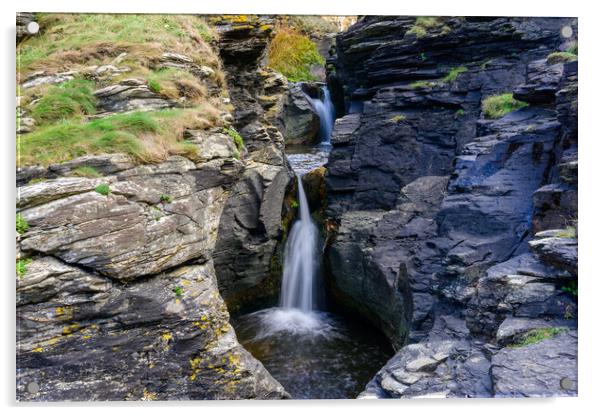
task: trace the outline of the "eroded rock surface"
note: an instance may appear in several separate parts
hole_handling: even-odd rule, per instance
[[[571,26],[576,34],[576,19],[470,18],[438,18],[428,29],[420,26],[413,17],[365,17],[337,38],[337,55],[328,60],[336,69],[327,76],[337,104],[347,111],[335,124],[326,178],[328,201],[326,212],[332,227],[326,256],[333,291],[343,304],[371,319],[387,335],[399,351],[376,375],[360,397],[392,398],[430,396],[471,397],[576,395],[576,391],[577,235],[577,62],[557,63],[546,60],[550,53],[568,48],[574,40],[560,37],[560,27]],[[509,92],[530,105],[496,119],[487,119],[481,107],[484,98]],[[547,359],[554,359],[562,370],[548,380]],[[516,372],[524,365],[530,367],[529,376]],[[566,347],[566,354],[556,352]]]

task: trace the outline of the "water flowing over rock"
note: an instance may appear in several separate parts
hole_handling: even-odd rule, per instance
[[[328,203],[326,212],[332,231],[326,254],[331,288],[341,303],[371,319],[389,338],[399,351],[372,380],[361,397],[468,396],[472,397],[576,395],[576,296],[571,290],[576,278],[577,62],[555,63],[545,59],[552,52],[566,49],[576,39],[561,37],[561,28],[569,25],[576,34],[576,18],[435,18],[433,26],[421,32],[415,17],[366,17],[337,36],[337,54],[327,62],[336,69],[327,76],[338,109],[348,112],[335,123],[326,177]],[[489,96],[512,92],[530,105],[494,120],[484,117],[482,101]],[[544,361],[553,358],[562,369],[548,382]],[[528,379],[513,377],[514,366],[533,366]],[[510,336],[497,331],[503,326],[514,331]],[[516,318],[534,322],[516,326]],[[535,344],[529,343],[535,334],[542,336]],[[567,354],[555,353],[566,346]]]

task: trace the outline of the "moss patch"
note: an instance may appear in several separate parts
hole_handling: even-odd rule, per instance
[[[548,339],[565,332],[569,330],[566,328],[551,327],[553,328],[546,328],[534,329],[529,331],[525,334],[522,337],[519,341],[509,346],[509,347],[514,348],[524,347],[530,345],[538,343],[546,339]]]
[[[573,61],[578,59],[578,55],[567,51],[565,52],[556,52],[550,53],[547,57],[547,62],[550,64],[554,64],[564,62],[568,62]]]
[[[455,81],[460,73],[466,72],[468,70],[465,66],[462,66],[451,69],[450,72],[441,80],[444,82],[450,83]]]
[[[519,109],[528,106],[528,104],[514,99],[511,93],[507,93],[488,97],[482,101],[482,110],[486,118],[491,118],[496,119],[502,117],[508,113]]]
[[[18,234],[22,234],[26,232],[29,228],[29,225],[26,219],[19,213],[17,213],[16,216],[16,230]]]
[[[19,278],[21,278],[26,274],[27,270],[28,265],[32,262],[31,258],[27,258],[23,259],[18,259],[16,262],[16,273]]]

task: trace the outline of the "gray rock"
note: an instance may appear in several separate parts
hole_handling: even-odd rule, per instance
[[[542,261],[559,269],[567,271],[576,277],[578,269],[577,256],[578,244],[576,238],[566,237],[541,237],[543,238],[533,240],[528,243],[530,247]]]
[[[560,396],[577,396],[577,331],[570,331],[528,346],[513,348],[505,348],[493,356],[491,372],[495,397],[537,397]]]
[[[175,103],[150,90],[145,81],[141,79],[132,78],[121,81],[119,84],[111,85],[98,90],[94,91],[94,95],[98,98],[98,106],[101,111],[110,112],[121,112],[137,110],[154,110],[172,107]]]
[[[177,268],[171,272],[125,286],[106,278],[66,264],[49,257],[38,257],[30,264],[24,276],[17,281],[17,335],[20,340],[17,345],[17,399],[23,401],[221,399],[271,399],[289,397],[281,385],[270,376],[263,366],[238,344],[224,304],[219,295],[212,263]],[[32,382],[39,384],[39,391],[31,392],[28,386]]]
[[[280,118],[281,131],[286,143],[293,144],[313,144],[318,138],[318,134],[320,127],[320,119],[310,99],[303,90],[302,85],[297,84],[292,86],[289,90],[285,100]]]

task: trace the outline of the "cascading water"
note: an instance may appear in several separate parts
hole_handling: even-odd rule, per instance
[[[330,96],[330,93],[327,86],[323,86],[322,91],[323,99],[316,98],[312,98],[313,105],[320,118],[320,140],[321,144],[330,144],[330,140],[335,118],[335,109]]]
[[[287,309],[295,308],[305,312],[310,312],[314,307],[315,283],[318,230],[311,217],[307,200],[303,186],[301,176],[297,176],[299,209],[299,218],[294,224],[288,238],[285,249],[283,279],[282,285],[280,307]]]
[[[239,341],[257,358],[294,398],[354,398],[361,391],[367,382],[392,354],[388,346],[379,333],[367,326],[318,309],[316,299],[321,293],[317,292],[320,272],[319,231],[311,216],[302,180],[303,174],[316,167],[314,160],[326,159],[330,146],[330,136],[334,122],[334,108],[327,88],[323,86],[323,100],[313,99],[314,105],[320,116],[321,142],[317,149],[326,156],[311,154],[309,160],[295,158],[289,154],[289,161],[297,174],[299,214],[291,229],[285,246],[282,284],[279,307],[269,308],[235,318],[233,322]]]

